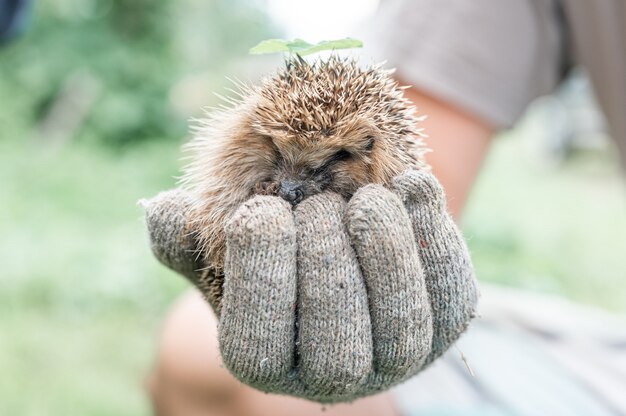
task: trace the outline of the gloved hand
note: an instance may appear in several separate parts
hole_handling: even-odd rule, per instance
[[[200,288],[219,315],[219,342],[224,365],[241,381],[263,391],[303,397],[318,402],[343,402],[382,391],[415,375],[449,348],[466,328],[474,315],[478,294],[473,269],[463,238],[446,211],[443,189],[431,174],[420,171],[409,171],[394,179],[390,190],[377,184],[362,187],[347,203],[337,194],[324,193],[309,197],[294,208],[278,197],[256,196],[240,206],[226,227],[227,244],[223,283],[219,276],[208,276],[195,250],[194,235],[185,216],[190,198],[181,189],[163,193],[146,203],[146,215],[154,254],[165,264],[186,276]]]

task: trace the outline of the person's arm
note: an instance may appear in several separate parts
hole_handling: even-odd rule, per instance
[[[460,216],[468,194],[478,172],[496,127],[448,103],[438,100],[415,88],[409,88],[404,94],[416,105],[420,114],[427,115],[427,119],[422,123],[427,135],[426,144],[433,150],[425,156],[435,175],[444,187],[446,193],[448,209],[456,221]]]

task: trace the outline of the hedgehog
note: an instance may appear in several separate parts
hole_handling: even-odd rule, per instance
[[[190,229],[195,230],[199,255],[203,257],[208,272],[201,289],[220,291],[223,260],[225,249],[224,226],[239,205],[256,194],[276,195],[295,205],[311,195],[326,191],[336,192],[348,200],[360,186],[373,183],[387,185],[392,178],[410,167],[421,169],[425,168],[423,156],[426,150],[418,123],[424,117],[417,117],[415,107],[404,97],[403,88],[392,77],[393,70],[384,70],[381,64],[362,67],[355,60],[331,54],[329,58],[310,63],[297,56],[286,59],[281,69],[255,86],[238,83],[238,99],[227,99],[231,105],[207,111],[207,117],[197,121],[192,139],[185,147],[191,159],[184,170],[181,183],[193,196],[193,204],[190,210]]]

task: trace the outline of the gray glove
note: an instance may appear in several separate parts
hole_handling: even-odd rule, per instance
[[[146,204],[146,215],[154,254],[165,264],[187,277],[199,287],[219,315],[219,343],[224,365],[241,381],[263,391],[297,396],[320,402],[343,402],[382,391],[415,375],[449,348],[466,328],[474,314],[478,294],[472,266],[464,240],[446,211],[443,189],[431,174],[419,171],[409,171],[393,180],[391,191],[377,184],[361,187],[347,204],[338,194],[324,193],[307,198],[293,210],[289,204],[277,197],[257,196],[242,204],[226,227],[227,247],[224,265],[225,278],[197,271],[203,266],[195,252],[194,235],[185,218],[189,198],[181,189],[162,193]]]

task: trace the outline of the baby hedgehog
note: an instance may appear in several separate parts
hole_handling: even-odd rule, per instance
[[[185,170],[182,183],[194,196],[191,218],[205,262],[213,274],[220,275],[225,249],[224,225],[241,203],[255,194],[278,195],[294,205],[310,196],[323,191],[337,192],[348,200],[359,187],[372,183],[387,184],[391,178],[410,167],[422,168],[424,148],[414,107],[403,96],[403,89],[391,77],[392,71],[382,69],[380,65],[362,68],[353,60],[332,55],[328,59],[310,64],[298,57],[287,59],[284,67],[272,77],[264,80],[260,86],[241,86],[240,97],[231,107],[212,112],[195,129],[196,136],[187,146],[192,160]]]

